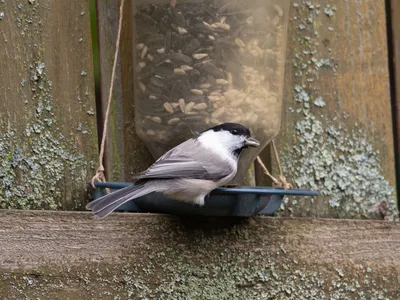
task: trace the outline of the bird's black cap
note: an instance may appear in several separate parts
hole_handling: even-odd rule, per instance
[[[219,125],[218,125],[209,129],[210,130],[216,131],[221,131],[223,130],[228,131],[232,134],[237,135],[241,135],[249,137],[251,136],[250,131],[248,128],[240,124],[236,123],[224,123]]]

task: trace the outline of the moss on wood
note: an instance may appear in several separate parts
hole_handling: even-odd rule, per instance
[[[0,63],[0,92],[1,96],[0,107],[0,208],[41,209],[81,209],[86,195],[85,183],[94,171],[94,160],[97,150],[97,133],[94,113],[95,105],[94,101],[91,47],[88,7],[88,1],[75,1],[67,3],[50,1],[29,1],[18,3],[3,0],[0,4],[0,11],[4,12],[5,19],[0,22],[0,34],[4,40],[0,49],[3,58]]]
[[[400,267],[397,258],[400,253],[396,244],[392,242],[400,233],[400,226],[386,222],[334,220],[312,220],[263,218],[244,219],[218,218],[184,218],[146,214],[115,214],[103,221],[94,221],[89,213],[15,212],[6,212],[0,221],[3,233],[0,239],[0,258],[3,262],[1,269],[0,293],[11,299],[20,297],[48,299],[149,299],[395,299],[399,295],[398,278]]]

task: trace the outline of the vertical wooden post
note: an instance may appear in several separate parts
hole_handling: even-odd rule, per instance
[[[284,103],[282,125],[278,142],[282,162],[289,180],[302,187],[309,187],[322,193],[316,200],[297,199],[286,206],[296,216],[345,217],[374,217],[374,205],[380,201],[388,199],[391,215],[396,214],[395,172],[393,127],[390,92],[385,1],[336,1],[320,0],[318,1],[292,1],[290,16]],[[393,1],[398,8],[398,1]]]
[[[89,2],[76,0],[66,1],[4,1],[0,2],[0,165],[0,208],[38,209],[42,208],[61,209],[79,209],[85,204],[86,192],[86,182],[94,172],[94,164],[97,154],[97,131],[96,127],[92,53],[90,27]]]
[[[389,68],[391,73],[392,87],[391,85],[392,97],[392,109],[394,121],[393,130],[394,128],[395,150],[397,185],[397,192],[399,196],[400,188],[400,119],[400,3],[395,0],[387,1],[388,5],[387,14],[388,12],[389,54]]]
[[[130,181],[133,174],[142,171],[152,163],[153,159],[145,146],[141,141],[136,134],[134,119],[135,115],[134,100],[133,57],[133,29],[134,19],[132,11],[133,1],[125,1],[123,25],[121,36],[121,41],[119,58],[119,62],[117,66],[109,125],[105,159],[105,165],[108,181]],[[119,1],[97,1],[98,29],[101,82],[101,103],[104,114],[107,103],[115,46],[118,25]]]

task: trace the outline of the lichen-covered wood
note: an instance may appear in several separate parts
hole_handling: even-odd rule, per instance
[[[385,1],[366,1],[362,0],[346,1],[321,0],[317,1],[293,0],[291,6],[287,60],[285,105],[278,147],[285,172],[289,180],[301,187],[309,187],[320,192],[320,196],[313,201],[309,200],[291,198],[286,200],[285,214],[301,216],[363,218],[381,217],[373,211],[374,206],[381,201],[387,201],[387,215],[393,217],[397,215],[395,188],[395,172],[393,136],[388,65]]]
[[[94,161],[97,151],[97,135],[95,109],[89,12],[89,1],[0,1],[0,166],[0,207],[7,208],[38,209],[42,208],[61,209],[80,209],[86,197],[85,184],[94,171]]]
[[[105,162],[107,177],[108,181],[131,181],[134,174],[144,170],[154,161],[146,147],[137,136],[135,126],[134,89],[133,66],[133,31],[132,27],[134,22],[132,11],[132,1],[125,1],[124,12],[119,58],[115,77],[106,148]],[[101,94],[102,118],[104,119],[108,100],[112,67],[114,58],[119,16],[119,1],[96,1],[98,18],[98,33],[100,52]]]
[[[400,293],[399,283],[400,229],[399,224],[381,221],[289,219],[259,217],[255,218],[182,218],[164,215],[142,214],[114,214],[102,221],[94,220],[90,213],[0,211],[0,274],[0,293],[4,299],[90,299],[323,299],[396,299]]]

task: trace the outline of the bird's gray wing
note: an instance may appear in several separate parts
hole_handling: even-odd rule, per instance
[[[229,175],[234,171],[231,164],[226,160],[220,159],[210,155],[209,150],[201,149],[201,146],[196,140],[192,139],[183,143],[166,153],[151,166],[147,170],[136,175],[134,178],[139,180],[146,179],[168,179],[187,178],[213,180],[217,181]]]

